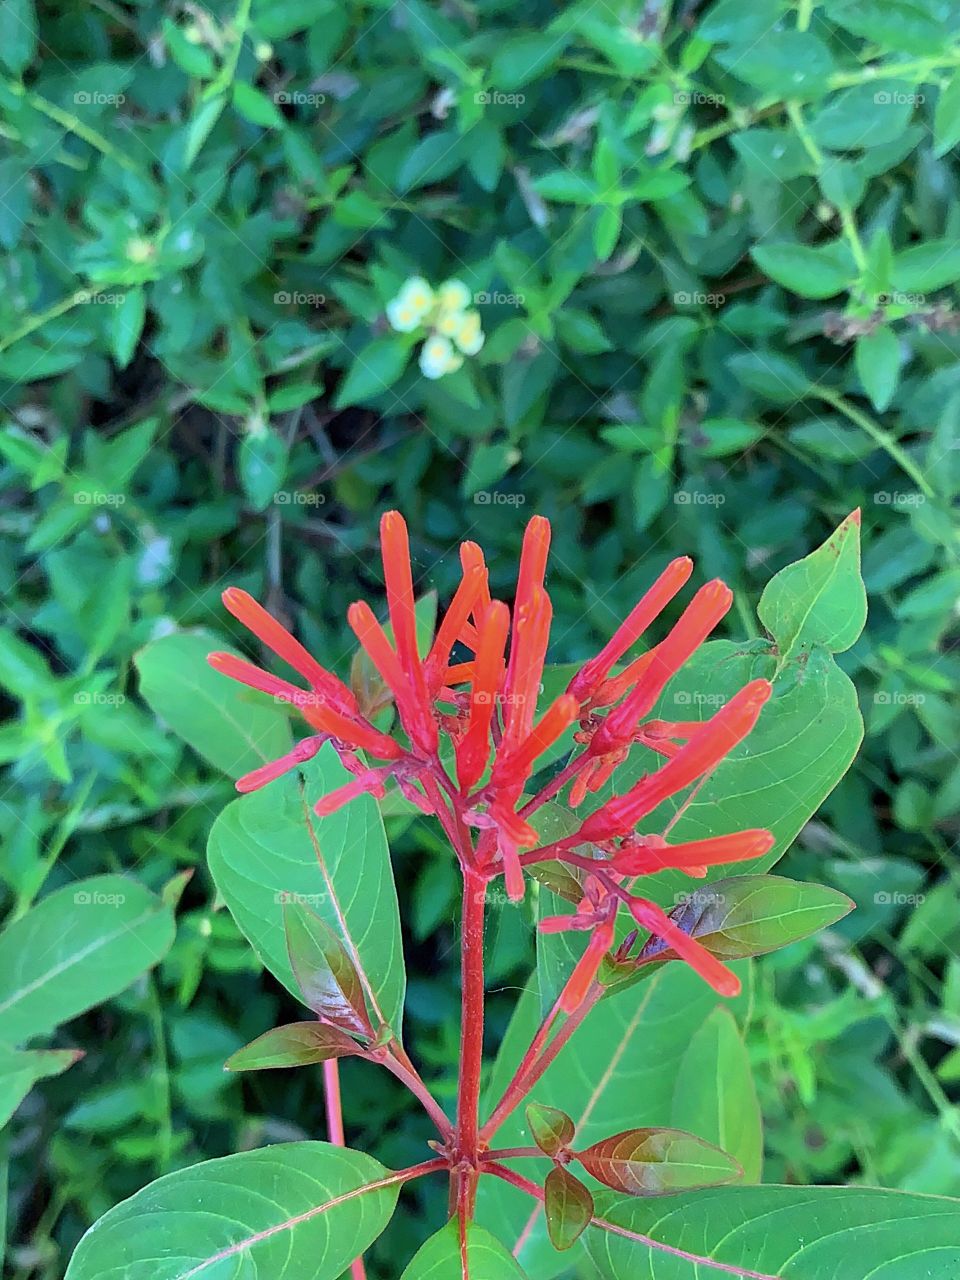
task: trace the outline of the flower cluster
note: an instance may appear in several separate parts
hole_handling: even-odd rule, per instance
[[[397,295],[387,304],[386,313],[391,326],[398,332],[413,332],[421,328],[430,330],[421,349],[419,362],[422,373],[430,379],[437,379],[460,368],[465,355],[476,355],[485,343],[479,313],[470,309],[471,296],[464,282],[454,279],[447,280],[435,290],[421,277],[414,276],[407,280]]]
[[[739,989],[734,975],[658,906],[630,890],[635,878],[669,868],[702,877],[707,867],[755,858],[772,847],[771,833],[757,829],[680,844],[636,829],[665,801],[699,783],[751,732],[772,689],[762,678],[747,684],[707,721],[678,722],[649,718],[666,685],[723,618],[733,595],[719,580],[702,586],[663,640],[617,670],[628,651],[687,583],[694,566],[685,556],[668,565],[602,649],[536,717],[553,611],[544,583],[551,532],[547,520],[536,515],[525,531],[513,606],[491,598],[483,552],[473,541],[461,544],[462,578],[425,656],[418,650],[412,573],[406,524],[398,512],[388,512],[381,521],[381,542],[391,639],[368,604],[359,601],[348,608],[348,624],[394,700],[398,731],[387,733],[365,716],[354,690],[319,664],[290,633],[246,593],[232,587],[223,594],[227,610],[302,678],[299,686],[227,653],[212,653],[208,660],[219,672],[290,703],[312,730],[291,752],[238,780],[240,792],[261,787],[315,755],[323,743],[331,742],[353,780],[315,802],[316,813],[326,816],[362,792],[382,797],[389,783],[442,824],[465,870],[489,879],[502,874],[511,899],[524,896],[524,868],[553,863],[573,872],[580,900],[575,913],[542,921],[543,930],[582,929],[593,935],[561,999],[568,1013],[583,1000],[615,938],[615,921],[622,906],[636,924],[628,944],[644,929],[726,995]],[[592,810],[569,836],[543,845],[530,819],[539,807],[569,787],[567,802],[573,811],[606,784],[637,742],[665,758],[662,766]],[[546,753],[562,744],[570,741],[566,764],[533,796],[527,786]]]

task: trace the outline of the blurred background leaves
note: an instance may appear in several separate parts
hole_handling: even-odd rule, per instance
[[[10,1182],[8,1269],[14,1280],[55,1280],[85,1225],[164,1168],[275,1139],[322,1133],[322,1102],[311,1078],[231,1080],[223,1059],[295,1006],[259,966],[216,901],[201,850],[231,784],[156,719],[139,695],[133,658],[151,639],[200,627],[236,643],[218,600],[228,583],[251,590],[344,674],[353,655],[340,621],[349,600],[379,592],[372,551],[379,512],[399,505],[411,524],[420,589],[450,595],[452,543],[471,536],[487,548],[496,591],[508,597],[522,523],[535,510],[554,520],[554,662],[586,657],[672,554],[693,553],[701,580],[721,574],[737,592],[727,635],[754,639],[756,599],[772,573],[816,547],[853,507],[862,506],[869,629],[840,663],[856,682],[868,727],[862,757],[779,869],[848,892],[859,908],[827,933],[760,962],[745,1034],[766,1124],[766,1178],[790,1182],[855,1181],[960,1195],[960,983],[958,893],[957,495],[960,491],[959,6],[953,0],[564,4],[247,0],[221,5],[9,0],[0,9],[0,405],[0,577],[8,612],[0,637],[3,902],[11,915],[80,877],[125,872],[156,892],[179,870],[197,868],[180,904],[176,942],[155,972],[45,1044],[87,1052],[67,1074],[39,1082],[7,1129]],[[456,873],[428,823],[388,819],[404,904],[409,1040],[449,1098],[457,1049]],[[487,339],[456,373],[426,381],[383,309],[410,276],[465,282]],[[426,1129],[399,1089],[360,1063],[343,1066],[349,1139],[393,1165],[421,1159]],[[498,1042],[533,958],[532,917],[500,903],[490,936],[491,1048]],[[374,1257],[390,1277],[443,1209],[411,1194]]]

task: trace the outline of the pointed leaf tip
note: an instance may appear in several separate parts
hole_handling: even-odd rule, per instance
[[[529,1129],[535,1143],[546,1155],[554,1157],[574,1140],[576,1131],[574,1122],[566,1113],[556,1108],[531,1102],[526,1108],[525,1113]]]
[[[544,1208],[549,1239],[557,1251],[564,1251],[572,1247],[594,1216],[594,1201],[589,1189],[564,1167],[556,1166],[548,1173],[544,1186]]]

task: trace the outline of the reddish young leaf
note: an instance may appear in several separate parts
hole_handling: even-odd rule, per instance
[[[552,1107],[530,1102],[525,1111],[528,1126],[535,1143],[547,1156],[554,1157],[572,1142],[576,1132],[574,1122],[565,1112]]]
[[[645,1196],[668,1194],[729,1183],[741,1177],[743,1172],[738,1163],[720,1149],[680,1130],[647,1128],[628,1130],[600,1141],[582,1152],[575,1153],[575,1157],[591,1175],[608,1187],[630,1194]]]
[[[352,1034],[371,1039],[374,1033],[364,999],[361,981],[351,960],[339,939],[321,918],[300,903],[284,902],[283,909],[288,955],[305,1002],[321,1019]]]
[[[270,1030],[230,1056],[225,1063],[225,1069],[232,1071],[248,1071],[309,1065],[360,1052],[355,1041],[343,1031],[317,1022],[298,1022]]]
[[[555,1249],[562,1251],[572,1247],[594,1215],[594,1199],[587,1187],[562,1166],[555,1166],[547,1176],[544,1186],[544,1206],[548,1235]]]

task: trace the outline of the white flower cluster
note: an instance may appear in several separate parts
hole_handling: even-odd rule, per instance
[[[447,280],[434,290],[424,278],[415,275],[407,280],[397,295],[387,304],[386,313],[393,330],[406,333],[422,328],[431,330],[420,351],[419,362],[421,371],[426,378],[437,379],[460,368],[465,355],[476,355],[485,343],[479,313],[470,309],[471,295],[465,284],[457,279]]]

